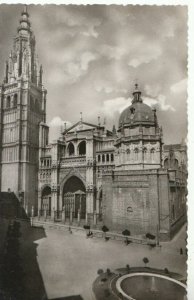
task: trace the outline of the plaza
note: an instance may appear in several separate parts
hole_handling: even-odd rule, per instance
[[[185,228],[184,226],[176,237],[170,242],[163,242],[160,247],[152,249],[145,245],[131,244],[127,246],[122,242],[114,240],[110,240],[106,243],[104,239],[98,238],[87,238],[84,231],[73,231],[71,235],[68,230],[63,229],[59,230],[47,228],[31,228],[29,224],[25,222],[21,226],[22,236],[20,239],[22,259],[25,273],[25,280],[27,295],[27,299],[31,300],[46,299],[73,299],[96,300],[92,290],[92,286],[97,276],[97,271],[100,269],[106,270],[108,268],[112,271],[124,267],[128,264],[132,267],[144,266],[142,260],[144,256],[148,257],[150,267],[161,269],[167,268],[171,271],[180,274],[182,278],[186,278],[186,257],[185,252],[180,256],[180,247],[185,248]]]

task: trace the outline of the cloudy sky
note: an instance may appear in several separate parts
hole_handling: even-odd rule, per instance
[[[85,122],[97,123],[97,118],[100,114],[102,123],[106,120],[107,125],[110,130],[113,124],[117,125],[120,112],[131,103],[131,95],[135,82],[138,82],[143,95],[144,102],[157,108],[159,122],[163,127],[165,143],[176,143],[187,137],[187,114],[186,110],[187,92],[187,8],[183,6],[106,6],[102,5],[80,6],[63,5],[59,6],[53,5],[40,6],[30,5],[28,8],[32,25],[36,37],[38,57],[44,71],[44,84],[48,91],[47,106],[47,122],[51,126],[52,138],[56,138],[55,134],[59,129],[61,124],[65,122],[72,124],[78,121],[81,110]],[[0,5],[0,79],[2,80],[4,63],[7,58],[12,47],[12,40],[16,33],[22,7],[21,5]]]

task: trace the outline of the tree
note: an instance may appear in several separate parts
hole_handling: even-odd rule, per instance
[[[127,246],[129,242],[128,237],[129,236],[131,235],[130,231],[128,229],[124,229],[126,230],[122,231],[122,235],[126,236],[126,242],[125,240],[126,244]]]
[[[145,268],[146,266],[149,262],[149,260],[146,256],[145,258],[144,256],[143,261],[145,265]]]
[[[110,231],[109,230],[107,226],[105,225],[102,226],[102,230],[104,233],[105,240],[106,238],[106,232]]]

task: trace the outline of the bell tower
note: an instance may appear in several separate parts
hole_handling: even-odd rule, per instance
[[[5,70],[3,83],[0,87],[0,179],[0,187],[1,191],[5,191],[9,190],[15,193],[22,203],[26,211],[29,212],[32,206],[37,207],[38,167],[39,135],[39,126],[40,122],[46,122],[46,91],[42,83],[42,76],[43,72],[41,64],[39,65],[35,49],[35,38],[31,28],[27,6],[25,6],[21,14],[20,23],[17,30],[17,35],[14,39],[13,48],[5,65]]]

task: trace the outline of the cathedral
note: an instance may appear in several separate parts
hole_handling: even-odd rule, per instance
[[[120,232],[127,229],[134,235],[140,235],[150,233],[158,236],[162,241],[172,238],[186,220],[186,185],[187,167],[186,144],[164,145],[162,129],[158,122],[156,110],[143,103],[141,92],[137,84],[134,87],[132,104],[121,113],[117,128],[113,127],[112,131],[107,129],[105,124],[101,124],[99,119],[98,124],[91,124],[83,120],[82,113],[78,122],[69,128],[65,128],[58,140],[48,143],[49,128],[46,122],[46,98],[47,92],[43,85],[42,78],[43,71],[38,62],[35,47],[35,38],[32,31],[26,6],[22,13],[17,35],[14,40],[13,48],[5,65],[4,81],[0,87],[0,192],[13,192],[28,214],[45,215],[53,220],[70,223],[75,222],[96,226],[100,224],[106,225],[110,230]]]

